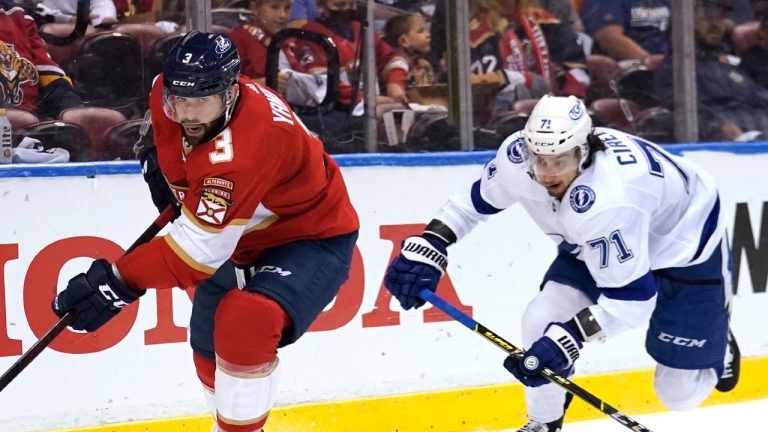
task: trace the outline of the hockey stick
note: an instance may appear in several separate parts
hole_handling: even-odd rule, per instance
[[[70,324],[75,320],[75,311],[70,311],[65,314],[27,351],[0,377],[0,392],[13,380]],[[147,242],[156,236],[164,226],[174,219],[178,211],[178,205],[172,204],[166,208],[126,251],[125,254],[129,253],[137,247]]]
[[[511,355],[519,359],[524,358],[524,351],[502,338],[455,307],[428,289],[424,289],[419,292],[419,296],[478,334],[482,336]],[[652,432],[652,431],[576,384],[567,379],[557,375],[550,368],[544,368],[539,374],[556,384],[575,396],[580,398],[591,406],[608,415],[632,431],[641,432]]]

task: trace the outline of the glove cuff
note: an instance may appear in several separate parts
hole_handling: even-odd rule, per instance
[[[103,259],[99,259],[94,262],[94,268],[98,267],[102,271],[105,273],[109,287],[119,298],[121,300],[127,304],[132,303],[145,294],[146,290],[136,290],[129,287],[117,276],[113,270],[113,266]]]
[[[575,334],[567,326],[560,323],[551,323],[545,331],[544,335],[554,341],[556,346],[561,350],[568,362],[566,367],[570,367],[579,357],[579,350],[583,345],[576,334]]]
[[[407,237],[403,242],[401,254],[407,259],[411,261],[426,264],[438,270],[442,276],[445,272],[448,263],[447,258],[447,250],[445,246],[438,241],[420,236]]]

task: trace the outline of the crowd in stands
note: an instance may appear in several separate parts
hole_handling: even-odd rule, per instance
[[[449,53],[446,47],[447,13],[445,0],[377,0],[372,24],[365,23],[364,0],[212,0],[213,31],[228,34],[241,54],[242,72],[261,84],[276,86],[311,131],[322,137],[330,153],[365,152],[364,94],[376,92],[377,152],[459,150],[457,127],[448,121]],[[475,144],[479,148],[496,148],[505,135],[520,127],[538,98],[546,94],[573,95],[584,98],[598,125],[615,127],[664,143],[675,142],[671,44],[672,0],[468,0],[470,63]],[[78,10],[85,2],[74,0],[0,0],[0,104],[9,111],[17,145],[24,136],[38,139],[45,148],[67,148],[71,161],[132,159],[135,142],[152,138],[140,134],[152,79],[158,74],[167,52],[185,31],[184,1],[172,0],[91,0],[89,10]],[[694,0],[696,77],[700,141],[751,141],[768,139],[768,0]],[[363,57],[374,60],[378,86],[365,88]],[[375,31],[375,52],[365,57],[363,39],[365,31]]]

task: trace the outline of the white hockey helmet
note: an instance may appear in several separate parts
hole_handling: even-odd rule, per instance
[[[578,165],[580,170],[589,155],[589,146],[587,142],[587,137],[593,130],[592,120],[586,110],[583,101],[574,96],[560,97],[545,95],[537,103],[531,113],[524,129],[525,142],[529,152],[536,155],[544,156],[561,154],[576,148],[580,148],[581,158]]]

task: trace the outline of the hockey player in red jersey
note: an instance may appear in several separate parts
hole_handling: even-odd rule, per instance
[[[53,302],[54,311],[60,315],[75,309],[74,329],[95,331],[129,303],[138,299],[148,288],[197,287],[190,325],[195,364],[217,424],[213,430],[232,432],[261,431],[275,399],[280,370],[276,349],[296,341],[330,302],[347,278],[359,222],[349,199],[338,165],[323,150],[322,143],[308,132],[287,105],[274,91],[240,76],[239,55],[228,36],[192,31],[172,50],[161,74],[155,81],[150,98],[154,133],[160,167],[182,209],[167,235],[158,237],[112,263],[97,259],[86,273],[75,276]],[[236,276],[230,286],[204,283],[223,263],[234,263]]]

